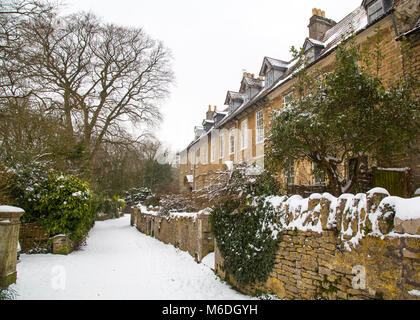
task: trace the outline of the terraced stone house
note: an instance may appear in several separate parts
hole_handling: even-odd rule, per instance
[[[199,190],[213,182],[218,171],[227,169],[240,162],[254,163],[258,166],[264,167],[264,138],[268,131],[272,111],[287,106],[294,95],[293,88],[297,59],[289,61],[264,56],[258,77],[249,73],[244,73],[238,90],[229,90],[226,95],[225,106],[222,110],[209,106],[201,126],[194,127],[195,139],[180,153],[179,186],[182,191]],[[356,42],[361,45],[379,29],[382,37],[382,50],[386,57],[379,76],[383,79],[398,79],[409,73],[419,74],[420,0],[364,0],[359,6],[340,21],[336,22],[326,17],[324,11],[313,8],[308,27],[308,36],[303,42],[304,54],[308,62],[305,66],[309,71],[313,68],[332,68],[337,45],[354,33]],[[374,159],[366,159],[367,173],[365,178],[366,189],[373,187],[375,183],[373,175],[393,170],[401,175],[403,186],[395,195],[410,197],[420,186],[420,156],[414,156],[389,163],[379,163]],[[279,176],[288,192],[305,195],[309,193],[326,191],[324,178],[308,160],[291,163]],[[409,64],[403,54],[402,37],[409,37],[411,46],[415,53],[413,60]],[[349,174],[352,163],[351,159],[340,169]],[[384,186],[391,190],[393,186]]]

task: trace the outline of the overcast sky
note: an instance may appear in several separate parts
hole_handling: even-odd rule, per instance
[[[176,78],[176,83],[171,89],[171,96],[162,103],[161,108],[164,119],[155,135],[175,152],[184,149],[194,137],[193,127],[201,124],[209,105],[217,106],[218,110],[223,110],[227,90],[238,91],[244,70],[258,76],[264,56],[285,60],[291,59],[290,49],[292,45],[299,49],[308,35],[308,25],[312,12],[312,8],[318,8],[326,11],[326,17],[338,22],[361,4],[362,0],[311,0],[295,1],[273,0],[215,0],[209,1],[191,0],[64,0],[67,5],[65,12],[90,11],[101,17],[105,21],[127,26],[141,27],[152,37],[162,41],[171,50],[173,57],[173,68]]]

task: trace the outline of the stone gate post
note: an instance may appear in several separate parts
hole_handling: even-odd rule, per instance
[[[11,284],[16,282],[17,274],[16,269],[18,241],[19,237],[20,219],[24,212],[24,210],[20,208],[8,206],[0,206],[0,288],[6,288]]]

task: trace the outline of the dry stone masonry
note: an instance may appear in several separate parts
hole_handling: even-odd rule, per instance
[[[171,244],[177,247],[181,250],[189,252],[195,259],[198,262],[209,253],[214,251],[214,242],[208,214],[205,210],[194,214],[171,214],[164,216],[151,212],[147,212],[143,209],[144,213],[139,207],[135,207],[131,214],[131,225],[134,225],[141,232],[151,236],[167,244]]]
[[[409,299],[420,300],[420,198],[406,199],[391,197],[385,189],[375,188],[365,194],[345,194],[337,198],[327,194],[314,194],[305,199],[300,196],[284,197],[274,197],[269,199],[277,209],[283,225],[282,239],[279,243],[274,267],[268,279],[265,283],[244,286],[236,282],[223,268],[223,259],[215,243],[215,267],[218,274],[232,284],[240,291],[247,294],[254,294],[262,291],[276,294],[279,298],[292,299]]]

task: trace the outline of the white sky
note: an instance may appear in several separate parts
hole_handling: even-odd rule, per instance
[[[150,36],[163,42],[172,52],[176,84],[172,87],[170,97],[163,102],[161,108],[164,120],[155,135],[175,152],[184,149],[192,140],[194,136],[193,128],[201,123],[210,104],[221,110],[225,108],[223,104],[228,90],[238,91],[244,70],[258,76],[264,56],[285,60],[291,59],[290,49],[293,45],[299,49],[308,35],[308,25],[312,12],[312,8],[318,8],[326,11],[326,17],[338,22],[361,4],[363,0],[309,0],[297,1],[263,0],[215,0],[209,1],[193,0],[64,0],[67,5],[66,12],[83,11],[91,11],[106,21],[128,26],[142,27]]]

